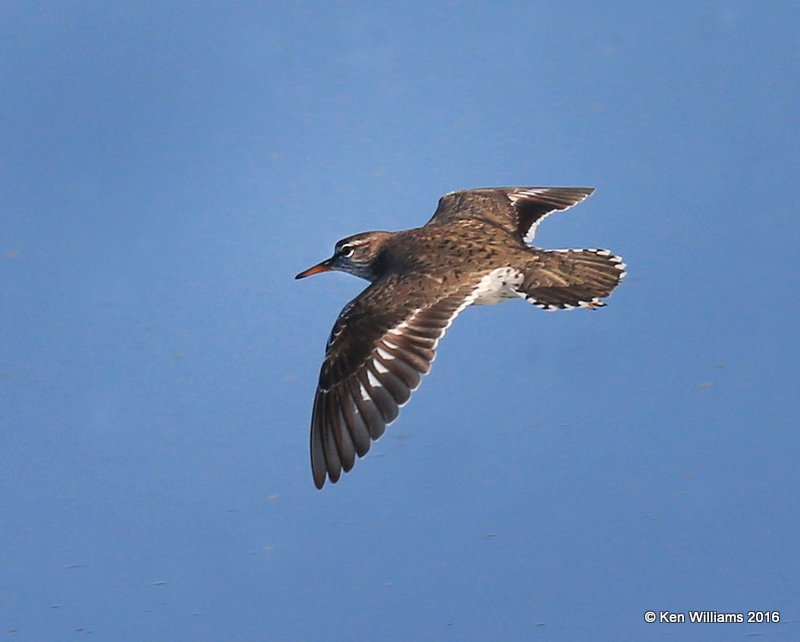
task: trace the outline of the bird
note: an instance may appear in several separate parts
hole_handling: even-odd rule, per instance
[[[440,340],[457,316],[470,305],[489,305],[520,298],[548,311],[577,308],[596,309],[606,305],[601,299],[611,294],[626,274],[622,258],[603,248],[546,250],[531,246],[538,226],[547,215],[575,206],[594,192],[594,187],[490,187],[451,192],[441,197],[432,219],[420,227],[395,232],[368,231],[338,240],[331,257],[295,275],[296,280],[327,271],[340,271],[365,279],[371,283],[341,310],[328,339],[313,405],[310,440],[312,477],[316,488],[322,489],[327,479],[334,483],[369,451],[372,442],[379,439],[430,369]]]

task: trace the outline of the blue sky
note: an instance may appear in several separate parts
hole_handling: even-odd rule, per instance
[[[793,639],[799,636],[798,312],[797,205],[800,81],[796,37],[800,14],[795,3],[693,3],[307,3],[3,3],[0,7],[0,329],[0,509],[0,629],[21,640],[64,639],[85,634],[109,640],[514,639]],[[311,481],[307,448],[311,403],[325,340],[340,309],[364,284],[341,273],[295,282],[293,274],[330,254],[335,240],[368,229],[403,229],[424,223],[445,191],[489,185],[592,185],[598,191],[580,206],[546,220],[536,238],[541,247],[609,247],[626,258],[630,275],[602,311],[547,314],[521,302],[467,310],[451,328],[429,377],[389,431],[340,483],[317,493]],[[737,625],[645,624],[645,610],[781,610],[781,624]]]

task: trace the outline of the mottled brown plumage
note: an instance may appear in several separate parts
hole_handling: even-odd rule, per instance
[[[371,442],[380,437],[429,370],[438,342],[459,312],[471,304],[490,304],[519,297],[548,310],[578,307],[595,308],[605,305],[598,299],[609,295],[624,275],[623,261],[606,250],[543,250],[527,246],[541,220],[552,211],[567,209],[592,194],[592,188],[488,188],[450,193],[442,198],[433,217],[423,227],[397,232],[366,232],[338,241],[333,257],[297,275],[297,279],[327,270],[341,270],[369,280],[371,284],[341,311],[329,338],[313,408],[311,431],[311,456],[314,484],[321,489],[327,476],[333,483],[370,449]]]

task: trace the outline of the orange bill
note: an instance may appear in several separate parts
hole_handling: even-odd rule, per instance
[[[333,268],[330,264],[330,260],[326,260],[307,269],[296,275],[295,279],[300,279],[316,274],[332,270]]]

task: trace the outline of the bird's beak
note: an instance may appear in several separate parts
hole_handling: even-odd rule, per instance
[[[316,274],[324,272],[333,270],[332,263],[332,259],[328,259],[307,269],[296,275],[295,279],[300,279]]]

